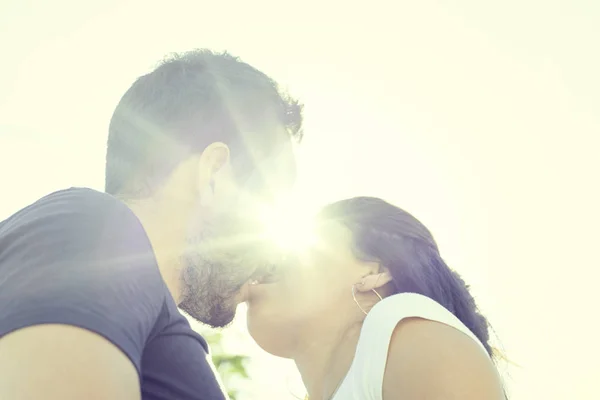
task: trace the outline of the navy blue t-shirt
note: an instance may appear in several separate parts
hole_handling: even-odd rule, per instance
[[[192,330],[186,318],[181,315],[160,274],[150,242],[140,222],[127,206],[111,196],[89,189],[73,188],[46,196],[0,223],[0,337],[23,327],[49,323],[78,326],[101,335],[123,351],[134,364],[139,374],[143,400],[225,399],[208,354],[208,347],[204,339]]]

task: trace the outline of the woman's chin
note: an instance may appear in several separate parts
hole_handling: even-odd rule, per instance
[[[289,354],[288,350],[291,344],[291,338],[287,331],[285,322],[282,319],[270,314],[265,304],[257,304],[263,302],[249,301],[247,309],[247,328],[250,335],[260,348],[269,353],[278,357],[289,358]]]

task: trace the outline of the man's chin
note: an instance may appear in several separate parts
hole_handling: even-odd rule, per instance
[[[226,314],[225,313],[217,315],[212,316],[205,321],[204,323],[208,325],[213,328],[225,328],[232,324],[235,317],[235,309],[231,312]]]
[[[248,300],[249,292],[249,284],[244,284],[237,293],[228,300],[223,302],[219,306],[212,309],[208,318],[202,322],[214,328],[224,328],[232,324],[235,318],[237,309],[240,304],[244,303]]]
[[[228,311],[222,310],[213,310],[209,315],[196,313],[191,313],[182,308],[185,313],[195,320],[202,324],[210,326],[212,328],[224,328],[230,325],[233,321],[235,317],[235,310]]]
[[[236,308],[237,307],[223,304],[214,304],[211,308],[207,309],[203,307],[191,306],[189,303],[183,302],[179,305],[179,309],[193,319],[205,325],[215,328],[222,328],[227,326],[233,322],[236,312]]]

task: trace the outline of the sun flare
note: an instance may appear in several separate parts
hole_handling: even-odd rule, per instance
[[[265,225],[265,232],[267,239],[283,249],[288,250],[301,251],[315,244],[316,240],[314,217],[309,211],[294,206],[293,204],[286,202],[278,205],[263,212],[262,220]]]

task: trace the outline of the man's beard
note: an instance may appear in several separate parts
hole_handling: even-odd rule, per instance
[[[255,271],[260,257],[256,258],[256,253],[258,240],[255,227],[250,227],[240,219],[221,215],[221,216],[203,220],[201,229],[197,230],[195,235],[188,237],[187,249],[181,260],[182,269],[180,276],[182,295],[179,307],[196,320],[214,327],[225,327],[233,321],[237,307],[236,296]]]
[[[218,262],[194,257],[193,262],[188,257],[181,273],[183,293],[179,307],[196,320],[214,327],[225,327],[233,321],[237,305],[235,301],[236,296],[247,279],[241,280],[239,276],[231,275],[227,272],[229,268]]]

